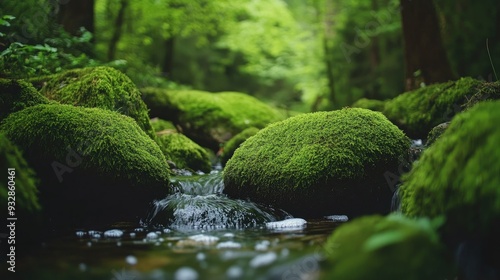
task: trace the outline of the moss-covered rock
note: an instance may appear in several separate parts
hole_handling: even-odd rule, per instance
[[[18,80],[0,79],[0,121],[7,117],[10,113],[18,111],[30,106],[49,103],[48,99],[38,93],[36,89],[29,83],[23,80]]]
[[[359,218],[340,226],[330,237],[325,246],[325,254],[332,267],[328,274],[328,279],[351,279],[355,280],[380,279],[390,280],[411,279],[417,280],[426,279],[442,280],[448,278],[450,271],[448,257],[444,248],[440,243],[438,236],[435,232],[432,224],[428,219],[413,220],[405,218],[399,215],[392,215],[387,217],[377,216],[368,216]]]
[[[351,107],[358,108],[370,109],[370,110],[382,112],[384,110],[385,102],[385,101],[378,100],[372,99],[362,98],[353,103]]]
[[[254,127],[251,127],[244,130],[240,133],[233,137],[228,141],[224,144],[222,156],[221,154],[221,160],[223,164],[226,164],[228,160],[232,157],[235,151],[245,140],[254,135],[259,131],[259,129]]]
[[[413,91],[404,93],[391,100],[387,101],[383,112],[390,120],[401,128],[412,138],[425,138],[431,129],[438,124],[451,120],[453,116],[460,112],[467,106],[471,106],[472,104],[467,105],[472,97],[475,95],[473,103],[478,100],[491,99],[498,99],[500,96],[499,83],[488,83],[470,78],[461,78],[461,80],[427,86]]]
[[[228,161],[224,172],[225,192],[231,196],[245,198],[279,207],[295,215],[312,216],[338,214],[357,215],[376,212],[388,212],[392,193],[384,177],[387,171],[395,172],[399,163],[398,158],[407,153],[410,142],[401,130],[387,120],[381,113],[359,108],[346,108],[338,111],[303,114],[268,126],[246,141],[237,149],[232,158]]]
[[[438,125],[433,128],[432,129],[429,133],[427,137],[426,144],[427,147],[431,145],[445,132],[448,127],[450,123],[451,122],[446,122]]]
[[[262,128],[270,123],[281,120],[284,118],[277,110],[248,95],[242,93],[230,92],[212,93],[200,91],[173,91],[154,88],[146,88],[141,90],[143,93],[143,98],[150,109],[151,116],[160,118],[172,121],[181,128],[183,133],[199,144],[215,150],[219,149],[219,144],[225,142],[232,137],[247,128],[252,127]]]
[[[40,92],[48,98],[64,104],[70,104],[76,106],[93,107],[111,110],[132,117],[147,134],[154,139],[154,132],[149,121],[148,110],[141,97],[141,94],[135,85],[126,75],[115,69],[110,67],[91,67],[85,68],[69,70],[60,74],[54,75],[45,83]]]
[[[153,128],[157,134],[172,133],[177,132],[177,128],[175,126],[172,122],[164,120],[158,118],[155,118],[151,119],[151,124]]]
[[[499,174],[500,166],[500,151],[498,147],[500,140],[500,131],[497,126],[500,121],[500,101],[489,101],[477,105],[471,109],[456,116],[441,137],[423,153],[419,161],[415,163],[410,173],[403,178],[403,186],[399,189],[402,197],[401,206],[403,213],[412,217],[426,216],[432,218],[443,214],[446,218],[446,223],[443,231],[447,240],[462,240],[472,238],[487,239],[487,236],[493,236],[496,241],[500,232],[500,178]]]
[[[78,107],[67,105],[53,104],[55,105],[37,105],[9,115],[2,123],[0,128],[12,142],[23,150],[27,161],[35,170],[41,180],[40,195],[42,206],[52,214],[57,213],[64,215],[72,213],[82,215],[82,218],[91,218],[96,215],[95,219],[115,214],[117,219],[128,213],[134,216],[138,215],[137,209],[144,207],[155,198],[162,198],[168,191],[168,167],[165,159],[157,144],[144,133],[132,118],[108,110]]]
[[[188,169],[196,171],[200,170],[204,172],[209,172],[211,169],[211,162],[208,154],[204,149],[184,135],[177,133],[165,133],[158,136],[158,143],[165,156],[176,164],[177,168],[184,169]]]
[[[38,192],[37,188],[38,180],[35,173],[26,162],[20,150],[6,137],[4,133],[0,133],[0,169],[5,172],[4,180],[0,180],[0,199],[1,205],[7,206],[8,192],[12,190],[15,194],[15,203],[17,212],[24,211],[28,213],[40,210],[37,194]],[[11,171],[11,175],[7,173]],[[13,178],[11,180],[8,177]]]

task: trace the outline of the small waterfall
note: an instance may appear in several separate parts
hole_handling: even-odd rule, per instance
[[[266,223],[282,219],[291,215],[281,210],[276,210],[270,207],[266,207],[249,201],[231,199],[222,193],[224,186],[221,173],[217,172],[207,175],[184,177],[178,177],[171,179],[176,192],[162,200],[155,202],[152,209],[144,222],[146,226],[165,226],[181,230],[199,229],[212,230],[228,228],[239,229],[262,226]]]
[[[391,203],[391,212],[401,213],[401,204],[400,189],[400,185],[401,184],[397,185],[395,191],[394,191]]]

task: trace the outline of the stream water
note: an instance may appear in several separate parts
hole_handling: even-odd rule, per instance
[[[348,218],[339,214],[312,220],[292,219],[291,215],[282,210],[248,201],[229,199],[222,192],[224,188],[221,173],[214,171],[208,175],[180,176],[171,179],[176,191],[163,200],[155,202],[150,212],[139,224],[117,223],[111,228],[93,228],[77,229],[64,236],[45,240],[28,255],[20,258],[16,275],[18,279],[112,279],[116,280],[135,279],[292,279],[319,279],[327,268],[322,255],[322,247],[327,238],[336,227]]]

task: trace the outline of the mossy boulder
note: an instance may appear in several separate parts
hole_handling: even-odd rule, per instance
[[[434,229],[434,225],[427,219],[414,220],[405,218],[400,215],[391,215],[387,217],[377,216],[367,216],[356,219],[337,228],[327,241],[325,245],[325,254],[331,268],[327,274],[329,279],[347,279],[359,280],[376,279],[395,280],[406,279],[410,280],[433,279],[438,280],[447,279],[451,271],[449,258],[443,245],[440,244],[438,236]]]
[[[385,102],[386,101],[372,99],[362,98],[353,103],[351,107],[355,108],[359,108],[370,109],[370,110],[382,112],[384,110]]]
[[[38,192],[37,188],[38,180],[34,171],[27,163],[18,147],[13,144],[5,135],[4,133],[0,133],[0,167],[4,172],[5,178],[0,181],[0,199],[1,205],[7,206],[8,192],[12,190],[15,194],[16,213],[23,211],[27,213],[37,212],[41,208],[39,203],[37,194]],[[11,181],[8,177],[12,177]],[[14,182],[9,184],[10,181]],[[10,174],[7,172],[13,172]]]
[[[227,163],[224,171],[225,191],[230,196],[241,198],[249,198],[254,201],[269,204],[283,209],[295,215],[306,216],[313,216],[337,214],[358,215],[379,212],[385,213],[389,211],[392,192],[383,175],[387,172],[396,172],[400,158],[405,157],[410,145],[409,139],[380,113],[365,109],[353,108],[347,108],[337,111],[303,114],[268,126],[246,141],[236,150],[233,156]]]
[[[156,143],[146,135],[132,118],[107,110],[92,108],[75,107],[70,105],[54,104],[50,105],[36,105],[11,114],[2,123],[0,128],[13,143],[23,150],[26,160],[34,169],[41,180],[40,196],[42,207],[62,220],[64,215],[78,215],[83,219],[98,219],[105,216],[114,218],[135,216],[139,214],[138,209],[146,209],[148,204],[154,199],[164,197],[168,191],[168,167],[164,156]]]
[[[45,104],[49,103],[49,100],[43,96],[29,83],[23,80],[18,80],[0,79],[0,121],[7,117],[10,113],[18,111],[30,106],[41,104]]]
[[[223,148],[223,152],[221,156],[221,160],[223,164],[226,164],[228,160],[232,157],[236,149],[246,140],[250,137],[256,134],[259,130],[258,128],[252,127],[244,130],[235,136],[225,143]]]
[[[141,90],[143,93],[143,99],[150,109],[150,116],[172,121],[177,126],[181,128],[183,133],[200,145],[216,150],[219,148],[219,144],[225,142],[232,137],[247,128],[252,127],[262,128],[270,123],[281,120],[284,118],[277,110],[246,94],[234,92],[211,93],[202,91],[188,90],[173,91],[154,88],[146,88]]]
[[[148,110],[141,97],[141,94],[133,82],[123,73],[113,68],[101,66],[69,70],[60,74],[53,75],[44,84],[40,91],[46,97],[64,104],[70,104],[75,106],[92,107],[106,109],[117,112],[132,117],[137,123],[150,137],[154,137],[154,132],[149,121]]]
[[[450,122],[446,122],[438,125],[433,128],[432,129],[429,133],[427,137],[426,144],[426,146],[429,146],[433,144],[446,130],[449,126]]]
[[[158,118],[154,118],[152,119],[151,120],[151,124],[157,135],[160,134],[168,133],[172,133],[177,132],[177,129],[173,123],[169,121],[163,120]]]
[[[386,101],[383,112],[390,120],[401,128],[412,138],[425,138],[431,129],[438,124],[452,120],[453,116],[481,100],[490,99],[498,99],[500,96],[500,83],[489,83],[469,78],[461,78],[460,80],[431,85],[412,91],[404,93],[391,100]]]
[[[472,108],[456,116],[441,137],[423,153],[419,161],[415,163],[410,173],[403,177],[403,184],[400,189],[402,212],[411,217],[418,217],[423,216],[430,217],[445,216],[446,221],[443,231],[447,240],[459,242],[463,240],[472,239],[498,240],[500,233],[500,151],[498,147],[500,140],[500,131],[497,126],[500,121],[500,101],[487,101]]]
[[[176,164],[177,168],[198,171],[209,172],[211,169],[211,164],[209,156],[205,149],[204,149],[184,135],[179,133],[165,133],[158,136],[158,143],[165,156]]]

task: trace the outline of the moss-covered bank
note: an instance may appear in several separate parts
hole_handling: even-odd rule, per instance
[[[14,112],[19,111],[27,107],[36,105],[41,104],[45,104],[49,103],[48,99],[38,93],[36,89],[29,83],[23,80],[18,80],[0,79],[0,122],[11,113]]]
[[[387,118],[404,130],[411,138],[425,138],[431,129],[438,124],[449,121],[457,114],[465,109],[482,100],[500,98],[500,82],[490,83],[469,78],[461,78],[460,80],[444,83],[431,85],[412,91],[404,93],[391,100],[386,101],[383,112]]]
[[[12,192],[14,199],[14,213],[24,211],[28,213],[40,210],[40,206],[37,195],[38,191],[37,188],[38,180],[35,173],[27,163],[23,156],[21,151],[6,137],[4,133],[0,133],[0,167],[4,172],[4,179],[0,180],[0,204],[7,207],[7,202],[8,192]],[[7,208],[3,209],[7,212]]]
[[[413,167],[410,173],[403,178],[403,185],[400,192],[402,196],[402,211],[407,215],[413,217],[425,216],[430,217],[444,215],[446,219],[444,230],[447,240],[453,240],[458,241],[474,238],[496,240],[500,231],[500,177],[498,172],[500,168],[500,151],[498,147],[500,140],[500,131],[497,126],[500,121],[500,101],[489,101],[477,105],[471,109],[456,116],[448,128],[439,139],[424,152],[421,158]]]
[[[64,104],[70,104],[75,106],[92,107],[111,110],[131,117],[138,123],[139,127],[145,131],[150,137],[154,137],[154,133],[149,121],[148,110],[141,97],[141,94],[135,85],[126,75],[115,69],[110,67],[91,67],[85,68],[69,70],[60,74],[50,76],[39,91],[48,98]]]
[[[34,168],[41,180],[40,194],[42,206],[50,212],[65,215],[77,214],[84,218],[91,218],[96,215],[95,219],[114,214],[121,218],[124,213],[130,214],[151,202],[155,198],[162,198],[168,191],[168,167],[165,159],[157,144],[144,133],[132,118],[108,110],[78,107],[67,105],[53,104],[55,105],[37,105],[9,115],[2,123],[0,128],[12,142],[22,149],[29,164]]]
[[[358,108],[347,108],[338,111],[303,114],[268,126],[243,143],[227,163],[224,173],[225,192],[234,197],[245,198],[279,207],[296,215],[312,216],[338,214],[355,215],[378,212],[388,212],[392,193],[384,177],[384,172],[397,170],[399,162],[398,158],[406,153],[410,145],[409,141],[402,131],[390,122],[380,113]]]
[[[232,137],[247,128],[252,127],[262,128],[270,123],[281,120],[284,118],[277,110],[246,94],[233,92],[212,93],[200,91],[173,91],[154,88],[146,88],[141,90],[143,93],[143,98],[145,102],[151,110],[151,116],[171,121],[182,129],[182,132],[197,143],[215,150],[219,149],[219,144],[225,142]]]

